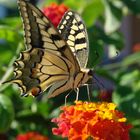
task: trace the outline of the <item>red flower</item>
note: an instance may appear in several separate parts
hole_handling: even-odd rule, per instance
[[[53,128],[53,134],[58,135],[62,135],[62,137],[68,137],[69,140],[86,140],[90,138],[94,139],[95,140],[129,140],[129,130],[132,126],[125,124],[126,120],[126,118],[124,118],[123,113],[116,110],[115,109],[116,105],[112,103],[91,103],[78,101],[77,103],[76,101],[76,105],[66,106],[62,108],[63,111],[58,118],[54,119],[51,121],[57,123],[58,127],[59,128]]]
[[[16,138],[16,140],[49,140],[47,137],[40,134],[36,132],[29,132],[25,134],[19,134]]]
[[[57,27],[61,19],[64,14],[68,9],[68,7],[63,4],[58,5],[55,3],[53,3],[49,6],[47,6],[43,8],[43,12],[51,21],[55,27]]]
[[[134,45],[133,48],[133,52],[140,52],[140,43],[138,43]]]

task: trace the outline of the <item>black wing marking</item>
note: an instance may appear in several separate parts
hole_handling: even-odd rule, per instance
[[[72,11],[67,11],[69,12],[66,12],[59,25],[58,26],[59,31],[61,34],[64,40],[66,40],[68,45],[69,45],[72,51],[76,56],[76,57],[78,60],[81,67],[84,68],[86,67],[88,59],[88,54],[89,50],[88,43],[88,37],[87,33],[86,28],[81,18],[77,13]]]

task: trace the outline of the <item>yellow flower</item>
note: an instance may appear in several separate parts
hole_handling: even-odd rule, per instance
[[[116,105],[112,103],[101,102],[97,103],[88,102],[76,101],[74,105],[62,107],[63,112],[61,113],[59,117],[52,120],[53,122],[57,123],[58,127],[59,128],[53,128],[53,133],[57,135],[62,135],[62,137],[68,137],[69,140],[87,140],[90,138],[96,140],[129,140],[129,130],[131,127],[130,125],[126,125],[126,119],[123,115],[123,113],[116,110],[115,111]]]

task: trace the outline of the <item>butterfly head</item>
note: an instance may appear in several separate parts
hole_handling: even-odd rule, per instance
[[[93,70],[89,69],[81,69],[81,70],[83,74],[82,80],[82,84],[86,84],[89,80],[93,78]]]
[[[92,79],[94,73],[95,72],[91,69],[88,69],[88,77],[89,75]]]
[[[80,70],[88,76],[88,77],[92,78],[94,73],[95,72],[91,69],[89,69],[85,68],[87,69],[82,69]]]

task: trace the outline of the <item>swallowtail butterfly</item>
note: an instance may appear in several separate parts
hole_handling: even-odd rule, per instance
[[[53,97],[58,95],[66,91],[78,88],[86,83],[92,76],[92,71],[85,68],[87,63],[88,57],[88,39],[86,30],[83,22],[80,16],[76,13],[72,11],[67,11],[59,24],[57,29],[53,26],[49,19],[36,7],[26,0],[18,0],[19,7],[21,16],[23,21],[25,36],[26,50],[20,53],[20,58],[14,62],[15,68],[14,73],[16,77],[9,82],[16,83],[20,88],[23,96],[31,95],[36,96],[45,91],[48,90],[48,98]]]

